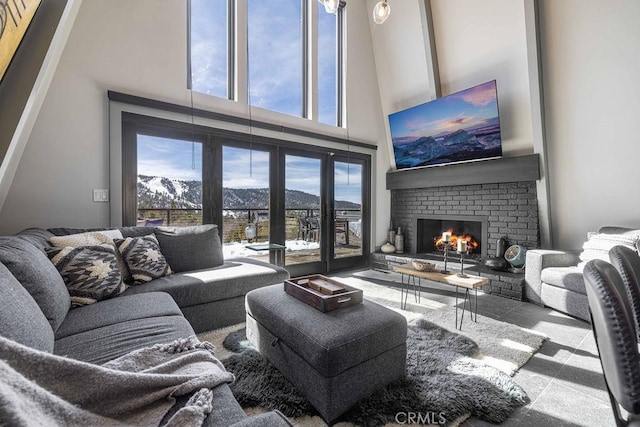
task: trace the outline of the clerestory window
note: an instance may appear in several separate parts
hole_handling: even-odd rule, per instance
[[[344,1],[336,14],[327,13],[322,3],[314,0],[189,0],[189,25],[190,87],[197,92],[245,103],[281,113],[304,118],[335,126],[342,126],[344,45]]]

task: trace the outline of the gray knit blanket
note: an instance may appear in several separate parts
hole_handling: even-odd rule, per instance
[[[212,389],[220,384],[233,382],[234,378],[213,355],[213,345],[193,337],[135,351],[102,365],[96,365],[35,350],[0,336],[0,425],[15,426],[159,426],[164,417],[175,402],[175,397],[193,393],[188,403],[164,424],[168,427],[201,426],[204,419],[212,411]]]

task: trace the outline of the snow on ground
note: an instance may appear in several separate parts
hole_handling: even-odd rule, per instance
[[[268,251],[255,251],[245,248],[249,243],[232,242],[223,244],[223,253],[224,259],[243,257],[248,257],[268,254]],[[302,240],[287,240],[285,244],[287,252],[294,251],[319,249],[319,242],[310,242]],[[269,242],[261,242],[258,244],[266,244]]]

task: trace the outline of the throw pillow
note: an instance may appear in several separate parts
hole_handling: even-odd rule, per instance
[[[580,255],[581,262],[585,262],[594,259],[601,259],[609,262],[609,250],[618,245],[625,246],[637,251],[638,250],[637,246],[640,238],[640,230],[633,230],[636,232],[629,232],[622,234],[611,234],[592,232],[587,233],[588,239],[583,245],[583,251]]]
[[[122,233],[118,230],[106,230],[104,231],[97,231],[59,236],[53,236],[49,239],[53,246],[62,248],[65,247],[74,247],[98,245],[104,243],[112,243],[114,239],[123,239]]]
[[[47,250],[47,254],[60,273],[71,296],[71,303],[73,308],[94,303],[98,301],[116,296],[126,290],[118,265],[115,250],[113,244],[102,244],[89,246],[54,248]]]
[[[202,226],[180,227],[159,227],[155,229],[155,234],[160,244],[162,251],[174,272],[180,272],[197,270],[215,267],[223,264],[224,260],[223,258],[222,247],[218,233],[218,229],[216,225],[200,225]]]
[[[91,231],[73,234],[58,236],[52,236],[49,240],[54,247],[74,247],[98,245],[107,243],[108,244],[113,244],[114,239],[124,239],[121,230],[102,230],[100,231]],[[117,256],[118,264],[123,280],[127,284],[131,284],[133,280],[125,262],[120,255],[118,251],[115,251]]]
[[[138,285],[173,273],[168,262],[161,252],[159,244],[154,235],[148,235],[139,237],[129,237],[125,239],[117,239],[114,241],[117,248],[128,268],[134,280],[133,284]]]

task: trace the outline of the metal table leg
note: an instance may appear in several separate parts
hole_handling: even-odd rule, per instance
[[[478,310],[477,305],[478,301],[477,298],[478,288],[475,288],[475,318],[472,319],[474,320],[472,321],[477,322],[477,318]]]
[[[456,296],[455,311],[456,309],[455,318],[455,322],[456,330],[458,327],[458,287],[456,284],[455,294],[456,292]]]
[[[401,278],[401,293],[400,308],[402,309],[406,309],[408,293],[409,293],[409,283],[410,277],[411,276],[407,275],[407,279],[406,290],[405,287],[405,280],[404,282],[405,275],[406,274],[402,273]]]

